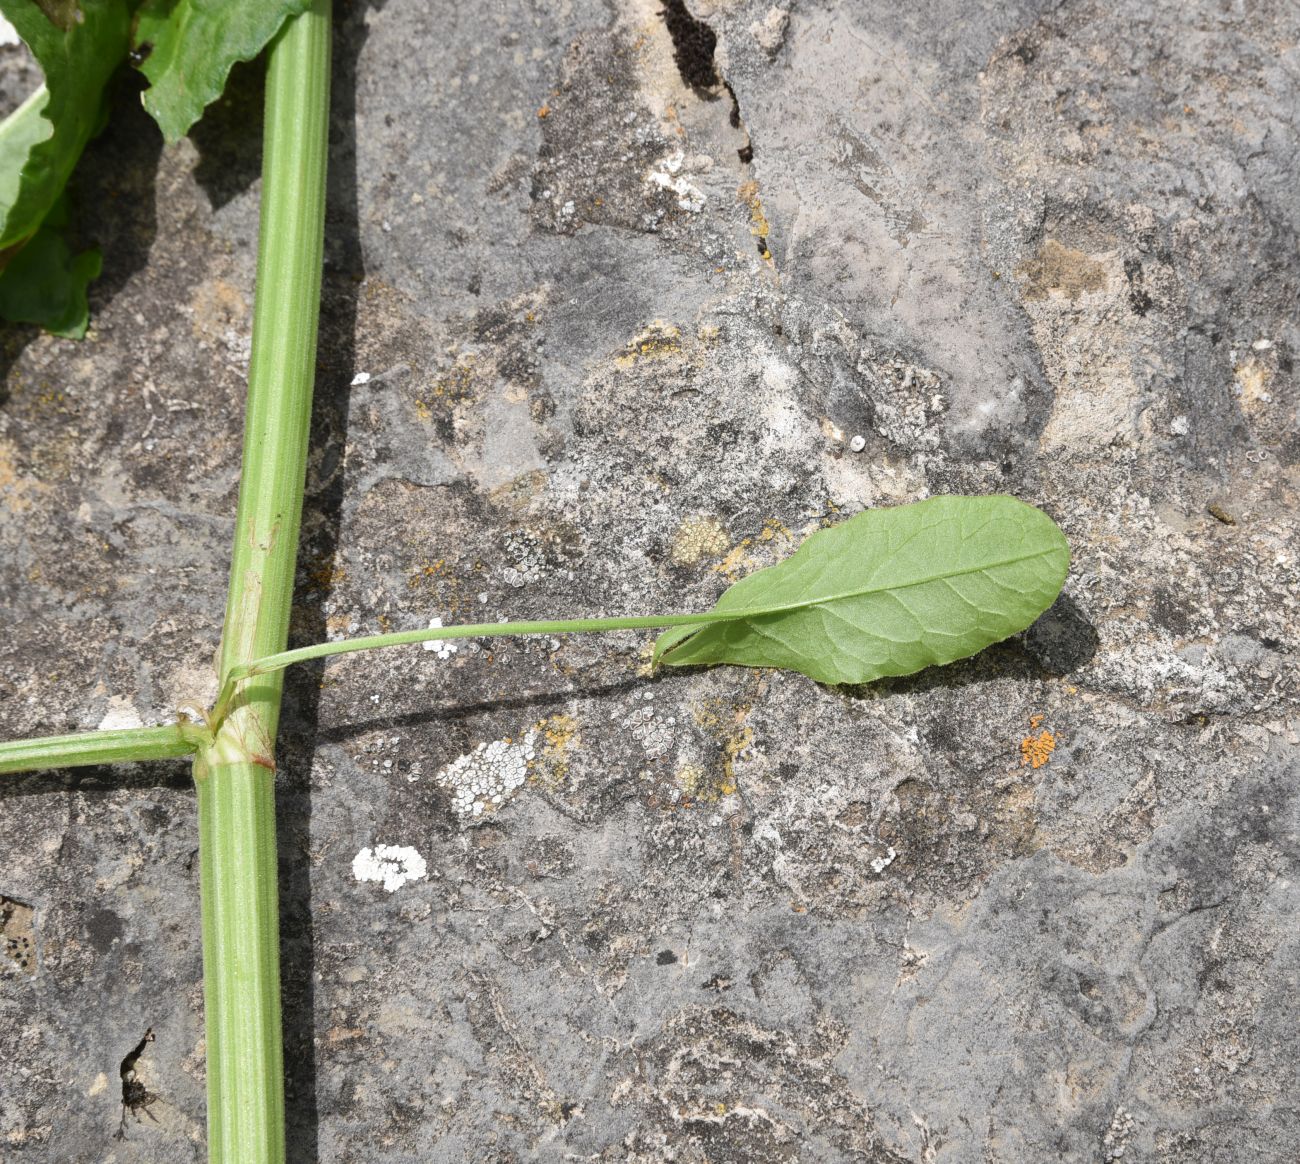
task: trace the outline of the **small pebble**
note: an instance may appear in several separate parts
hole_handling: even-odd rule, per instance
[[[852,436],[849,442],[849,448],[853,453],[858,453],[864,450],[866,445],[866,438],[861,434]]]

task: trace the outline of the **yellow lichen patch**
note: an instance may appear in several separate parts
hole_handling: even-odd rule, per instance
[[[1081,251],[1066,247],[1056,240],[1050,238],[1045,240],[1038,254],[1015,269],[1026,280],[1024,295],[1025,300],[1044,300],[1052,293],[1076,301],[1083,293],[1105,291],[1108,280],[1108,271],[1105,263]]]
[[[1242,407],[1248,413],[1256,411],[1262,406],[1271,402],[1272,398],[1266,387],[1270,377],[1270,370],[1251,356],[1234,368],[1234,377],[1239,390]]]
[[[723,741],[723,778],[719,785],[721,795],[733,795],[737,789],[737,783],[735,775],[735,767],[737,760],[751,749],[753,742],[753,729],[747,726],[741,726],[738,731]]]
[[[767,242],[770,232],[770,225],[765,214],[758,191],[758,182],[751,179],[741,184],[738,189],[738,195],[749,209],[751,221],[750,231],[757,241],[760,257],[771,264],[772,258]]]
[[[733,702],[718,698],[708,698],[691,710],[696,723],[717,741],[721,754],[720,770],[713,774],[710,785],[714,793],[712,799],[734,794],[737,788],[735,770],[736,762],[751,749],[753,742],[753,731],[746,722],[753,709],[751,704]],[[697,799],[707,799],[697,795]]]
[[[761,543],[770,542],[778,538],[788,541],[792,540],[792,533],[786,525],[775,518],[767,518],[757,540]]]
[[[476,358],[473,353],[466,353],[448,370],[438,375],[430,385],[429,394],[433,397],[448,400],[453,403],[461,403],[474,397],[473,384],[476,372]]]
[[[327,593],[347,578],[346,570],[333,559],[332,555],[307,563],[305,572],[309,589]]]
[[[694,566],[704,559],[718,556],[726,551],[728,542],[724,528],[716,517],[709,515],[697,515],[682,522],[674,535],[670,554],[672,562],[679,566]]]
[[[680,328],[660,320],[653,320],[615,359],[616,366],[624,369],[632,367],[639,361],[665,359],[680,355],[682,351]]]
[[[560,787],[567,776],[569,763],[568,752],[580,742],[580,726],[576,718],[563,712],[540,720],[534,726],[535,738],[534,755],[529,764],[529,780],[551,790]]]
[[[448,409],[467,403],[476,396],[475,383],[480,371],[474,352],[460,355],[450,368],[437,374],[423,389],[414,401],[415,412],[421,421],[428,422],[432,420],[436,411],[445,416]]]
[[[754,539],[744,538],[726,554],[723,559],[712,567],[712,571],[722,576],[729,582],[733,583],[741,577],[754,571],[759,564],[747,553]]]
[[[1040,728],[1044,719],[1043,715],[1035,714],[1030,718],[1030,733],[1020,741],[1021,761],[1022,766],[1027,765],[1037,769],[1048,763],[1057,743],[1057,737],[1047,728]],[[1033,734],[1037,730],[1037,735]]]
[[[734,782],[725,771],[714,771],[695,763],[685,763],[674,775],[674,784],[680,793],[676,806],[682,808],[689,808],[695,805],[714,804],[723,797],[733,794],[736,790]]]
[[[472,586],[458,576],[454,567],[442,558],[434,560],[425,558],[407,574],[408,588],[425,592],[418,600],[425,609],[438,612],[440,617],[448,619],[452,622],[475,622],[479,607]]]
[[[24,512],[31,507],[31,494],[48,490],[48,486],[33,477],[20,476],[14,468],[14,446],[8,442],[0,442],[0,504],[12,513]]]
[[[691,801],[702,799],[701,791],[705,790],[706,776],[705,770],[700,764],[686,763],[675,774],[674,781],[686,800]]]

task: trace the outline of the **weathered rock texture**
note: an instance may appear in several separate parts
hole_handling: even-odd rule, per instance
[[[941,492],[1010,492],[1046,507],[1067,531],[1076,557],[1063,599],[1029,633],[961,665],[864,690],[823,690],[797,676],[728,670],[647,676],[645,637],[510,641],[349,657],[292,679],[281,760],[284,947],[293,1161],[1228,1161],[1300,1158],[1300,794],[1296,726],[1300,17],[1294,4],[713,2],[693,7],[716,34],[715,85],[687,55],[687,85],[656,2],[462,5],[393,1],[341,9],[319,406],[303,545],[298,640],[471,619],[706,608],[728,581],[775,559],[835,515]],[[106,252],[85,344],[8,332],[0,423],[0,726],[7,737],[166,718],[182,699],[209,700],[237,478],[256,235],[259,73],[246,67],[189,142],[163,151],[129,84],[74,185],[83,233]],[[205,1154],[195,807],[184,765],[7,779],[0,790],[4,955],[0,972],[0,1156],[18,1160],[195,1161]],[[157,1099],[118,1141],[118,1063],[152,1026],[139,1076]],[[380,845],[416,849],[426,877],[363,880]]]

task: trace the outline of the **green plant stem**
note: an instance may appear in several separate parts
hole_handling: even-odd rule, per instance
[[[605,632],[707,624],[738,620],[752,615],[752,611],[739,610],[701,613],[530,621],[525,620],[418,629],[323,643],[261,657],[231,669],[214,711],[214,720],[220,723],[224,717],[232,694],[238,681],[275,673],[295,664],[353,652],[459,638]]]
[[[182,722],[163,726],[93,731],[61,736],[26,739],[0,743],[0,775],[58,768],[189,757],[194,755],[209,737],[203,726]]]
[[[330,0],[316,0],[304,14],[290,19],[270,48],[266,89],[263,176],[257,281],[242,473],[230,586],[219,660],[220,676],[257,657],[283,650],[287,640],[305,475],[318,324],[325,198],[330,36]],[[280,713],[281,675],[237,685],[228,713],[194,761],[199,807],[207,1063],[209,1159],[234,1164],[267,1164],[285,1159],[274,794],[274,743]]]

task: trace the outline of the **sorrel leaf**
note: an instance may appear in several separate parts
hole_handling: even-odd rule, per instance
[[[1027,627],[1058,597],[1069,563],[1069,548],[1059,528],[1045,513],[1010,496],[972,497],[944,496],[893,508],[870,510],[810,536],[789,559],[742,579],[723,594],[713,609],[727,619],[698,628],[681,626],[659,636],[654,661],[670,665],[729,664],[792,669],[827,684],[858,684],[964,658]]]
[[[69,176],[87,141],[100,127],[104,85],[125,54],[128,42],[130,15],[127,0],[83,0],[79,5],[61,0],[0,0],[0,12],[10,21],[45,73],[45,84],[0,126],[0,262],[9,255],[3,253],[34,234],[63,190]]]
[[[305,11],[310,0],[146,0],[140,8],[134,39],[135,49],[143,58],[140,68],[152,85],[143,98],[144,105],[159,125],[168,143],[180,139],[198,119],[207,105],[221,95],[233,63],[254,58],[283,25],[287,17]]]
[[[59,230],[46,222],[0,272],[0,316],[9,321],[37,324],[54,335],[74,339],[84,338],[89,322],[87,285],[100,275],[102,260],[99,250],[90,249],[74,256]]]

